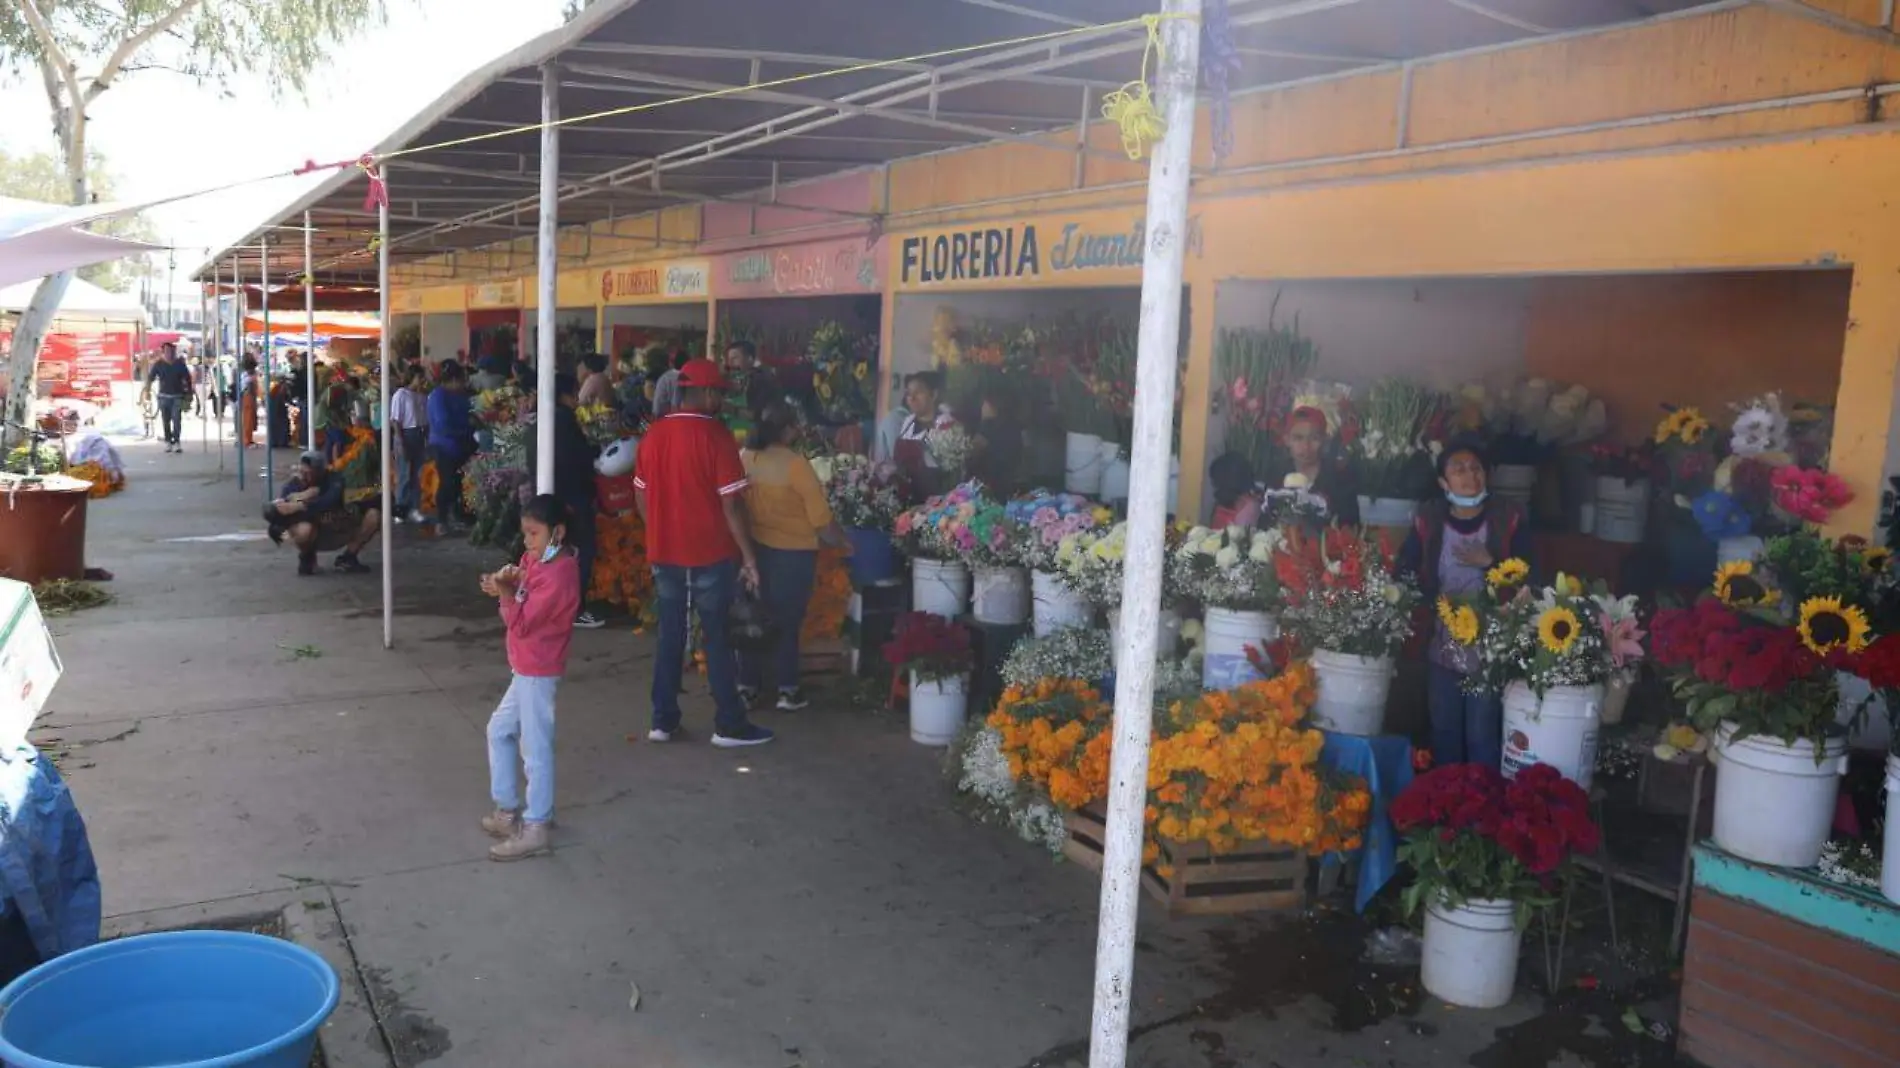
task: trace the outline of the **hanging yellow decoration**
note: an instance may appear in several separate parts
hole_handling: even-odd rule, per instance
[[[1166,135],[1167,125],[1155,102],[1148,84],[1150,58],[1165,63],[1165,49],[1159,33],[1160,15],[1150,14],[1141,19],[1147,35],[1139,78],[1104,96],[1101,110],[1104,118],[1119,127],[1124,150],[1131,160],[1139,161],[1145,157],[1148,147]]]

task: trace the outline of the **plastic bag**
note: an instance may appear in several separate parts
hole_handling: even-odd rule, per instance
[[[732,600],[727,620],[729,641],[735,649],[743,651],[758,651],[771,648],[776,638],[776,627],[764,602],[756,594],[742,586]]]

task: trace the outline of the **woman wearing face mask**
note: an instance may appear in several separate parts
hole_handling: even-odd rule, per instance
[[[1351,484],[1345,469],[1326,453],[1329,440],[1328,416],[1318,408],[1301,405],[1288,416],[1285,442],[1292,461],[1287,488],[1298,488],[1325,501],[1328,519],[1344,526],[1356,526],[1360,520],[1356,490]]]
[[[1526,515],[1517,504],[1488,495],[1487,468],[1480,444],[1462,438],[1449,443],[1438,456],[1437,469],[1444,500],[1422,503],[1413,527],[1397,558],[1397,571],[1416,577],[1428,607],[1442,594],[1460,598],[1483,590],[1488,570],[1504,559],[1516,558],[1531,563],[1531,540]],[[1451,640],[1441,620],[1434,627],[1428,654],[1428,705],[1431,723],[1431,748],[1435,764],[1468,762],[1497,767],[1501,758],[1501,696],[1466,694],[1465,679],[1477,666],[1475,650]]]

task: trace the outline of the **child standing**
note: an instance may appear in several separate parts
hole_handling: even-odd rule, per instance
[[[502,841],[489,850],[492,861],[514,861],[549,851],[548,825],[553,816],[555,695],[565,669],[575,619],[580,607],[579,569],[574,551],[565,547],[566,509],[558,497],[543,493],[524,505],[520,524],[527,547],[519,563],[482,577],[481,590],[497,599],[506,630],[506,648],[513,679],[486,728],[494,812],[482,820],[483,830]],[[527,783],[525,812],[518,791],[516,763],[524,764]]]

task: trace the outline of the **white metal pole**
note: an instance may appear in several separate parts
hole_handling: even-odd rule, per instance
[[[1168,133],[1152,150],[1146,214],[1127,535],[1118,654],[1110,779],[1101,889],[1089,1068],[1125,1068],[1133,986],[1134,947],[1139,902],[1155,664],[1154,652],[1165,552],[1166,498],[1182,301],[1182,273],[1195,116],[1201,0],[1164,0],[1161,35],[1165,45],[1156,90]]]
[[[391,444],[391,421],[384,415],[380,436],[378,462],[380,466],[380,537],[382,549],[383,644],[385,649],[393,649],[393,609],[392,480],[390,472]],[[380,316],[379,333],[379,402],[387,406],[391,362],[389,268],[389,210],[386,193],[379,203],[379,234],[378,255]]]
[[[205,390],[207,380],[216,381],[210,374],[210,344],[211,322],[209,294],[202,276],[199,280],[200,298],[200,336],[195,355],[199,364],[198,372],[194,377],[194,402],[199,414],[201,429],[201,453],[209,452],[210,414],[214,407]]]
[[[274,348],[271,326],[268,290],[268,237],[260,239],[259,281],[263,339],[262,374],[262,395],[264,412],[263,443],[265,490],[265,500],[275,499],[274,484],[274,445],[272,419],[272,379]]]
[[[559,120],[559,68],[550,63],[542,67],[542,126],[540,150],[540,209],[537,251],[538,261],[536,447],[536,493],[554,493],[555,435],[556,314],[558,254],[559,130],[554,124]]]
[[[303,216],[303,237],[304,259],[303,285],[305,298],[306,326],[305,370],[306,374],[306,395],[304,399],[303,420],[306,432],[306,449],[314,451],[317,447],[314,422],[317,392],[317,380],[314,347],[314,300],[312,238],[310,213],[306,211]]]

